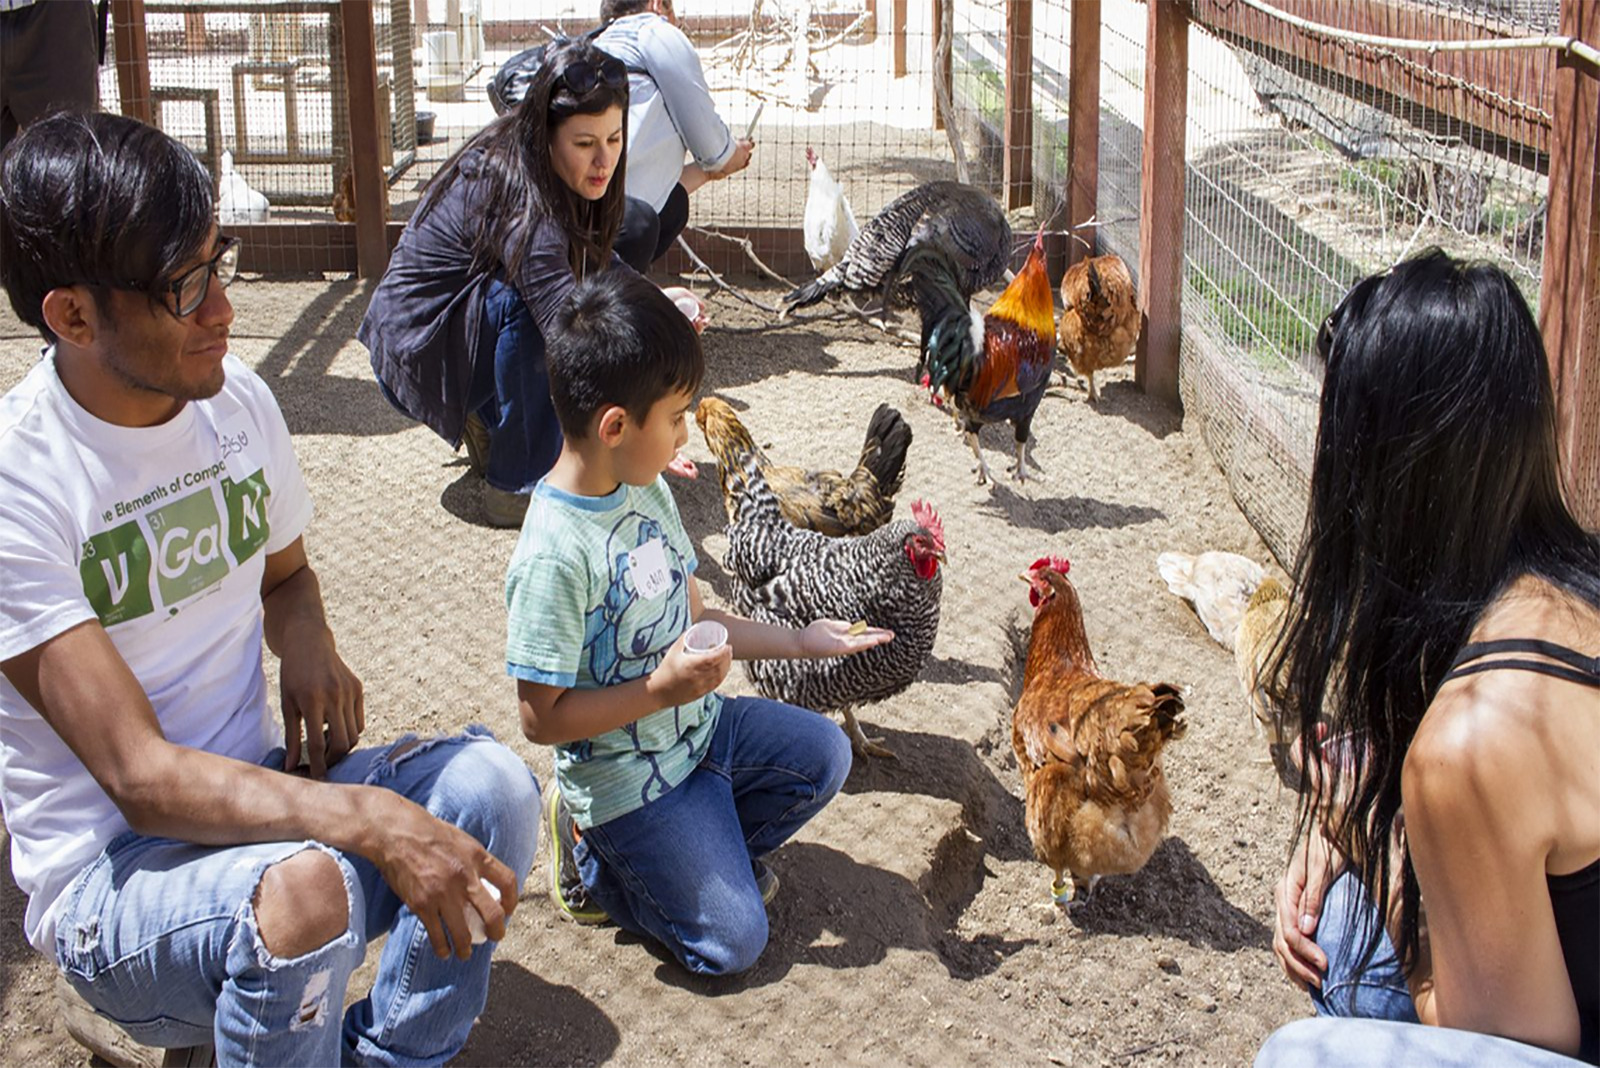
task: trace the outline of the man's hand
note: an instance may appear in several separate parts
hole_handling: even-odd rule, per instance
[[[381,837],[370,850],[362,850],[378,868],[386,883],[424,925],[434,952],[441,958],[449,958],[453,946],[455,957],[464,960],[470,957],[473,947],[465,909],[476,909],[491,940],[504,939],[506,920],[516,907],[519,889],[515,875],[470,834],[438,819],[421,807],[394,794],[384,794],[395,802],[395,811],[378,821]],[[481,885],[480,879],[486,879],[498,889],[499,901]]]
[[[287,646],[280,651],[280,698],[285,731],[285,771],[291,771],[300,764],[304,737],[304,752],[312,779],[324,779],[327,769],[354,749],[365,726],[363,689],[361,682],[337,654],[331,633],[325,629],[286,637]]]
[[[755,142],[747,138],[741,138],[735,141],[735,150],[728,160],[720,170],[708,173],[706,177],[712,180],[719,180],[725,178],[745,169],[750,164]]]
[[[1286,976],[1300,989],[1320,988],[1327,968],[1327,958],[1313,937],[1320,922],[1325,892],[1344,870],[1345,862],[1318,830],[1312,829],[1297,847],[1276,889],[1273,949]]]

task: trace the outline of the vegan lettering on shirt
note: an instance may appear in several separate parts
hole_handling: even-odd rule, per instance
[[[107,627],[146,615],[161,607],[175,615],[179,603],[219,585],[228,574],[264,546],[270,534],[265,502],[271,491],[261,469],[238,482],[223,474],[223,461],[208,468],[185,473],[139,498],[118,501],[102,514],[106,520],[143,511],[136,518],[90,536],[81,549],[80,573],[85,595],[102,625]],[[220,485],[220,504],[212,485]]]

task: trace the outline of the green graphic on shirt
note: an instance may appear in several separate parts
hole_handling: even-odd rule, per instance
[[[151,554],[149,545],[136,522],[131,521],[95,535],[84,543],[80,563],[80,573],[85,593],[101,624],[106,627],[150,613],[153,609],[149,585]]]
[[[211,491],[207,488],[147,513],[146,520],[155,543],[155,567],[162,601],[170,608],[185,599],[221,581],[231,569],[222,547],[222,519]]]
[[[258,471],[239,483],[227,478],[222,479],[222,489],[228,518],[229,546],[236,565],[241,564],[265,544],[269,534],[266,506],[266,500],[270,492],[264,477],[264,471]]]

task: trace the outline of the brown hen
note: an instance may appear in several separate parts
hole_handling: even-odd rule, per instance
[[[1068,269],[1062,280],[1060,291],[1064,309],[1057,335],[1058,347],[1073,370],[1086,378],[1091,401],[1098,402],[1099,396],[1094,380],[1094,372],[1121,366],[1133,352],[1140,332],[1140,316],[1133,281],[1126,265],[1120,257],[1110,254],[1080,261]]]
[[[869,423],[858,465],[848,474],[772,464],[755,442],[729,404],[715,397],[703,398],[694,415],[709,448],[716,457],[730,523],[735,517],[735,506],[740,483],[738,477],[744,456],[751,455],[778,501],[781,513],[792,525],[834,537],[863,535],[881,527],[892,517],[894,500],[901,487],[906,455],[913,433],[899,412],[885,404],[879,405]]]
[[[1035,609],[1022,693],[1013,715],[1012,741],[1024,785],[1027,829],[1037,857],[1055,872],[1052,893],[1057,904],[1065,907],[1085,899],[1101,875],[1133,873],[1145,864],[1164,836],[1173,806],[1161,765],[1165,744],[1184,733],[1183,700],[1177,687],[1164,683],[1125,684],[1102,677],[1085,636],[1080,600],[1066,573],[1070,565],[1057,557],[1038,560],[1024,575]]]

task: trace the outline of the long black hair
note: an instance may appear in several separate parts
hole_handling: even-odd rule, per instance
[[[1302,789],[1296,834],[1322,832],[1354,864],[1381,917],[1389,915],[1393,866],[1400,863],[1400,960],[1408,973],[1417,961],[1419,895],[1398,818],[1403,760],[1427,707],[1484,609],[1515,579],[1532,574],[1600,608],[1600,540],[1583,530],[1564,501],[1559,471],[1553,386],[1537,324],[1512,278],[1494,265],[1461,263],[1435,248],[1354,286],[1324,325],[1317,346],[1326,364],[1306,530],[1296,569],[1294,607],[1271,677],[1278,705],[1309,745],[1324,717],[1329,736],[1357,738]],[[1370,961],[1384,929],[1371,929],[1361,960]],[[1348,790],[1343,807],[1332,801]]]
[[[472,244],[474,270],[504,269],[509,276],[517,275],[539,217],[553,218],[567,235],[573,272],[579,277],[607,268],[624,209],[628,88],[624,65],[595,46],[590,36],[551,41],[523,102],[476,134],[441,167],[418,210],[419,219],[434,207],[445,190],[460,177],[463,157],[481,149],[481,174],[488,188]],[[550,150],[555,129],[572,116],[601,114],[613,106],[622,109],[624,145],[604,196],[592,202],[570,189],[554,170]],[[586,92],[576,93],[567,79],[569,69],[582,65],[592,74],[603,71],[609,76],[571,80],[588,85]]]

